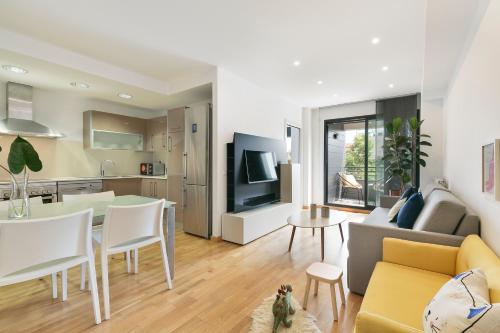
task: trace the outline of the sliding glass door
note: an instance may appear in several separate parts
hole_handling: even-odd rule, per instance
[[[383,165],[376,156],[382,156],[380,137],[375,116],[335,119],[325,121],[325,130],[324,134],[325,152],[325,204],[361,208],[370,208],[376,206],[379,194],[383,186],[378,179],[383,172]]]

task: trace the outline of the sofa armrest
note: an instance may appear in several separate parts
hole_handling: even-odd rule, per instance
[[[392,238],[383,238],[383,261],[435,272],[450,275],[455,275],[456,265],[456,260],[458,252],[458,247],[449,246],[417,242]]]
[[[423,333],[422,331],[398,322],[372,313],[362,311],[357,314],[354,333],[357,333],[419,333]]]
[[[365,293],[367,287],[372,273],[377,262],[383,260],[383,239],[387,237],[407,240],[419,242],[459,247],[464,238],[460,236],[398,228],[352,222],[348,224],[349,233],[348,246],[349,257],[347,263],[347,276],[348,286],[351,292],[362,295]]]
[[[383,208],[392,208],[394,205],[399,199],[399,197],[397,196],[395,196],[381,195],[380,198],[379,206]]]

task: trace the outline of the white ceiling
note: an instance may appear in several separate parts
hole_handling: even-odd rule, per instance
[[[426,10],[426,27],[423,82],[422,95],[423,99],[429,99],[442,98],[446,93],[458,67],[460,66],[464,58],[481,20],[491,0],[441,0],[439,1],[429,1]]]
[[[106,100],[154,110],[160,110],[177,107],[204,100],[210,99],[212,94],[212,88],[210,84],[200,86],[178,93],[168,95],[155,92],[132,85],[110,80],[105,78],[30,57],[0,49],[0,64],[14,64],[25,69],[29,69],[29,73],[25,75],[19,74],[0,69],[0,81],[6,82],[10,81],[30,85],[38,88],[76,93],[86,97]],[[69,84],[72,82],[82,82],[90,84],[90,88],[84,88],[74,87]],[[118,93],[126,93],[134,96],[129,101],[118,97]]]
[[[41,1],[15,0],[2,0],[0,14],[0,24],[3,28],[30,36],[150,77],[167,82],[183,76],[205,71],[213,65],[222,67],[303,106],[321,106],[417,92],[421,90],[424,44],[424,22],[425,0],[311,0],[307,1],[269,0],[240,1],[230,0],[145,0],[141,1],[123,0],[98,0],[76,1],[52,0]],[[380,37],[379,45],[370,44],[373,37]],[[297,59],[303,64],[298,67],[292,66],[292,62]],[[390,66],[387,72],[380,71],[383,65]],[[322,80],[325,84],[317,85],[317,80]],[[394,83],[395,87],[390,89],[388,83]]]

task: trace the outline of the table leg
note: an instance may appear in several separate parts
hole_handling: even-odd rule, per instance
[[[321,258],[323,262],[324,260],[324,228],[321,228]]]
[[[291,249],[293,242],[296,229],[296,228],[297,227],[293,226],[291,237],[289,245],[288,252],[292,251],[291,250]]]
[[[172,279],[174,278],[175,260],[175,250],[174,252],[175,246],[175,206],[171,206],[167,208],[166,221],[164,221],[166,224],[167,237],[166,242],[166,250],[168,258],[171,278]]]
[[[339,228],[342,241],[343,243],[344,241],[344,237],[342,228],[341,223],[338,224]]]

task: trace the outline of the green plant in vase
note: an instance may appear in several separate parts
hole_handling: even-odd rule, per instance
[[[408,138],[404,133],[403,121],[400,117],[396,117],[386,125],[386,136],[384,139],[384,155],[382,159],[385,163],[385,171],[388,177],[387,178],[386,183],[396,180],[400,188],[400,192],[404,190],[405,185],[411,181],[411,157],[408,148]]]
[[[384,139],[384,156],[382,159],[385,163],[385,171],[388,177],[386,183],[396,180],[400,191],[403,192],[407,185],[417,186],[417,168],[420,166],[425,167],[426,163],[425,158],[430,156],[427,153],[421,150],[421,146],[432,146],[431,142],[423,140],[431,136],[419,133],[423,120],[419,121],[415,116],[409,119],[405,128],[403,121],[400,117],[396,117],[386,125],[386,136]]]
[[[18,135],[11,144],[7,162],[8,162],[8,168],[0,164],[0,168],[4,169],[11,176],[11,194],[9,204],[9,218],[21,218],[29,216],[30,211],[29,198],[27,193],[28,179],[27,168],[34,172],[39,172],[42,168],[42,163],[37,152],[29,142]],[[0,146],[0,151],[2,150]]]

